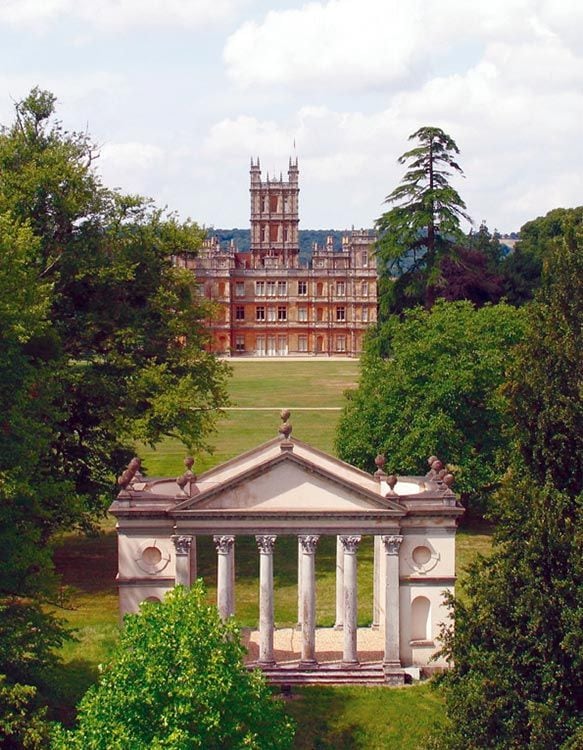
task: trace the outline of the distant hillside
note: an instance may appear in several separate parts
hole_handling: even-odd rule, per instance
[[[299,230],[300,252],[301,259],[309,259],[312,253],[313,243],[317,242],[320,246],[324,245],[328,236],[334,237],[334,247],[339,250],[341,246],[341,237],[347,233],[347,230]],[[209,229],[209,236],[217,236],[222,244],[234,240],[239,250],[243,252],[249,250],[250,242],[250,229]]]

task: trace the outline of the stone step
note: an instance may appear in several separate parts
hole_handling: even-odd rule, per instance
[[[381,665],[362,665],[354,667],[345,667],[337,664],[325,665],[321,664],[317,667],[308,669],[295,666],[285,666],[263,667],[262,671],[270,684],[279,686],[306,685],[403,685],[405,681],[405,672],[397,669],[385,671]],[[255,664],[249,664],[249,668],[262,668]]]

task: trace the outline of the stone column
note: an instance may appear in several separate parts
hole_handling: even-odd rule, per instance
[[[315,606],[316,602],[315,589],[315,553],[319,536],[315,535],[299,536],[302,551],[301,560],[301,597],[302,607],[301,614],[302,646],[300,667],[308,667],[317,665],[315,654]]]
[[[371,627],[375,630],[379,628],[380,623],[381,603],[381,567],[384,556],[382,549],[381,537],[375,534],[374,539],[373,572],[373,618]]]
[[[235,536],[214,536],[213,538],[217,551],[217,605],[221,619],[227,619],[233,612],[233,600],[232,583],[231,562],[230,560],[235,539]]]
[[[297,625],[298,629],[301,629],[302,621],[302,558],[303,550],[301,542],[298,536],[298,568],[297,579],[298,615]]]
[[[259,656],[258,662],[265,665],[274,664],[274,656],[273,652],[274,640],[273,561],[273,553],[275,542],[277,537],[269,535],[255,536],[260,555],[260,585],[259,608],[259,627],[260,633]]]
[[[197,540],[196,536],[192,536],[192,540],[190,554],[190,578],[191,584],[196,581],[198,576],[197,561]]]
[[[192,540],[192,536],[188,535],[174,535],[171,537],[174,544],[176,553],[175,572],[175,585],[181,585],[189,588],[191,584],[191,564],[190,560]]]
[[[334,626],[335,630],[342,630],[344,619],[344,547],[341,541],[341,537],[337,535],[336,558],[336,617]]]
[[[348,665],[354,665],[359,664],[357,650],[357,560],[356,553],[361,539],[360,535],[340,537],[344,552],[344,635],[343,664]]]
[[[385,551],[386,576],[385,591],[385,634],[384,667],[400,667],[400,642],[399,609],[400,588],[399,583],[399,550],[403,537],[396,535],[392,536],[381,536]]]

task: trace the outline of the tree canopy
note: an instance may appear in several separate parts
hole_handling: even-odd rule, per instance
[[[583,301],[583,238],[570,228],[565,239],[550,247],[545,258],[542,286],[527,314],[529,335],[518,348],[506,390],[516,450],[511,467],[496,498],[493,517],[497,524],[491,557],[478,560],[470,571],[466,600],[452,600],[455,629],[445,630],[445,652],[454,663],[444,682],[449,723],[439,745],[450,750],[520,747],[571,750],[583,747],[583,459],[583,372],[581,368]]]
[[[285,715],[281,702],[274,699],[261,673],[248,671],[242,661],[244,649],[240,642],[238,627],[234,621],[222,622],[215,607],[206,603],[203,585],[200,579],[190,591],[178,587],[167,594],[163,603],[144,603],[139,614],[127,616],[119,644],[109,663],[104,667],[98,684],[90,689],[79,706],[78,729],[67,731],[57,728],[51,747],[55,750],[127,750],[178,750],[263,749],[284,750],[291,747],[294,731],[292,721]]]
[[[459,150],[454,140],[440,128],[425,126],[409,136],[409,140],[418,141],[418,145],[398,158],[398,163],[407,165],[407,170],[401,183],[384,199],[387,204],[396,204],[376,221],[378,233],[377,252],[379,272],[384,281],[381,287],[381,312],[385,315],[422,302],[427,306],[431,305],[442,280],[441,271],[441,259],[455,254],[455,245],[462,237],[460,226],[461,218],[470,221],[464,201],[449,181],[453,174],[463,175],[462,170],[456,160]]]
[[[49,651],[38,649],[39,641],[26,632],[33,619],[51,642],[55,624],[39,617],[34,598],[52,596],[51,538],[54,532],[73,527],[90,527],[108,506],[117,471],[130,460],[137,439],[153,444],[169,433],[178,437],[193,450],[204,446],[226,396],[227,367],[204,351],[206,303],[198,297],[192,275],[173,266],[172,255],[178,250],[196,251],[204,234],[195,223],[179,221],[138,196],[127,196],[104,187],[95,168],[97,153],[87,134],[67,131],[55,117],[55,96],[36,88],[16,106],[15,123],[0,130],[0,539],[3,551],[0,567],[0,628],[10,631],[11,622],[39,659],[22,650],[23,658],[39,667],[31,672],[3,659],[0,668],[6,676],[3,695],[10,692],[21,707],[40,684],[41,664],[49,665]]]
[[[361,374],[357,390],[349,393],[339,425],[336,444],[340,457],[366,470],[374,470],[374,456],[380,452],[386,455],[388,468],[395,473],[425,473],[427,456],[434,454],[456,467],[456,488],[465,499],[475,504],[495,487],[508,459],[509,445],[504,431],[508,423],[499,389],[502,384],[511,349],[524,335],[524,322],[522,312],[504,304],[475,309],[471,303],[438,300],[431,310],[417,308],[405,312],[402,318],[392,317],[369,336],[361,363]]]

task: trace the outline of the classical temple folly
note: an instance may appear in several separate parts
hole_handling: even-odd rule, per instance
[[[259,628],[247,636],[253,666],[260,667],[274,684],[315,683],[360,683],[403,684],[406,672],[427,667],[439,649],[440,624],[449,619],[443,592],[453,592],[455,577],[455,542],[457,522],[463,511],[451,489],[453,479],[436,457],[431,457],[429,472],[424,476],[397,476],[384,473],[384,457],[376,457],[377,471],[371,475],[292,437],[288,411],[283,411],[279,436],[198,476],[192,472],[193,459],[186,459],[186,471],[178,478],[149,479],[140,475],[138,458],[133,460],[119,479],[121,490],[109,510],[117,518],[119,559],[117,579],[121,614],[137,611],[142,601],[160,601],[168,590],[179,583],[188,587],[197,575],[197,538],[212,535],[217,555],[217,606],[223,619],[235,614],[235,553],[238,537],[252,535],[256,538],[259,573]],[[298,538],[298,630],[294,631],[296,647],[283,651],[274,619],[274,569],[277,565],[278,539],[286,534]],[[336,537],[336,627],[316,629],[316,575],[319,541],[325,534]],[[364,544],[372,544],[374,555],[372,627],[357,628],[357,554]],[[318,643],[334,644],[321,655]],[[431,665],[446,666],[439,658]]]

